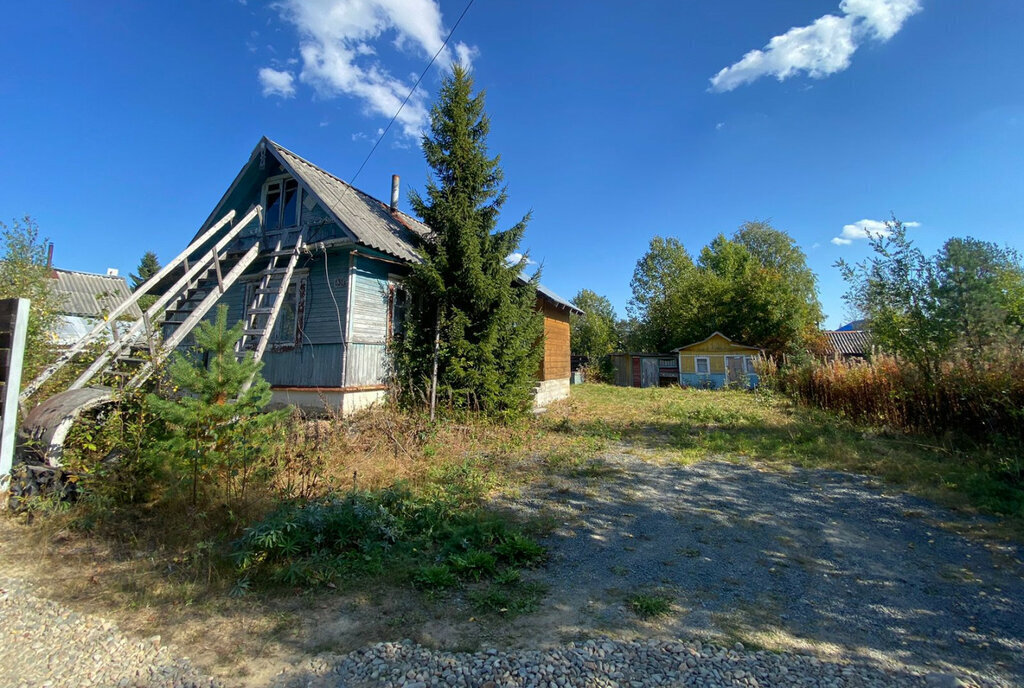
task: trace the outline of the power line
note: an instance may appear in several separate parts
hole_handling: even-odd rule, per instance
[[[349,189],[354,185],[355,181],[369,160],[389,131],[413,94],[439,55],[446,47],[457,28],[475,1],[470,0],[444,40],[441,46],[432,57],[406,96],[402,103],[361,164],[356,172],[348,183]]]

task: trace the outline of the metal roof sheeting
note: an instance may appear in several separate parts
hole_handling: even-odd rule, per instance
[[[847,355],[865,355],[871,351],[869,332],[862,330],[824,331],[829,352]]]
[[[132,295],[124,278],[119,276],[111,276],[58,269],[54,269],[55,283],[54,288],[63,298],[61,309],[62,315],[99,318],[128,299]],[[137,305],[133,305],[125,314],[134,319],[142,318],[142,314]]]

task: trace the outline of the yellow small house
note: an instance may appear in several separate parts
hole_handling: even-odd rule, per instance
[[[758,377],[754,369],[754,359],[763,353],[762,349],[737,343],[717,331],[705,339],[673,350],[678,355],[679,381],[682,386],[710,388],[718,389],[730,383],[752,388],[758,384]]]

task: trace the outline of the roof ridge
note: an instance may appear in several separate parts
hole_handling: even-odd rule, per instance
[[[98,273],[54,267],[50,266],[52,271],[57,272],[71,273],[94,277],[99,277],[109,279],[124,280],[124,276],[120,275],[111,275],[102,273]]]

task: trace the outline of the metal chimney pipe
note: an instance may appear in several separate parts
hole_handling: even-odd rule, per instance
[[[54,250],[54,243],[50,242],[48,249],[47,268],[52,270],[52,262]]]
[[[392,174],[390,210],[393,213],[397,211],[399,199],[400,179],[398,174]]]

